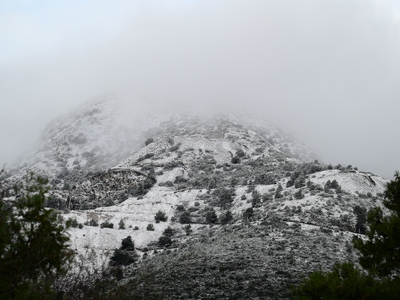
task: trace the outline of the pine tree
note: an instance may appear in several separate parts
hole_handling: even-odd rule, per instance
[[[356,221],[355,232],[361,234],[365,234],[366,230],[366,217],[367,213],[366,209],[358,205],[354,207],[353,211],[356,216]]]
[[[375,207],[368,213],[367,220],[369,226],[369,230],[367,234],[368,240],[364,241],[360,239],[356,240],[354,244],[355,248],[359,250],[361,254],[360,261],[361,266],[374,275],[383,276],[389,276],[394,275],[399,276],[400,266],[400,173],[395,173],[395,179],[388,183],[385,193],[385,199],[383,202],[384,206],[392,212],[389,216],[384,216],[380,207]]]
[[[131,236],[127,236],[127,238],[122,239],[121,243],[121,247],[119,248],[114,249],[113,255],[110,258],[110,266],[124,266],[129,265],[137,261],[138,256],[135,252],[135,248],[134,243],[132,240]]]
[[[68,247],[68,237],[66,231],[72,221],[68,221],[66,227],[57,223],[57,217],[54,211],[45,207],[48,197],[49,188],[45,179],[32,174],[14,187],[15,200],[10,200],[4,197],[6,190],[0,190],[0,299],[41,299],[47,293],[51,293],[52,283],[58,274],[62,274],[67,271],[68,263],[72,257],[72,253]]]
[[[282,198],[282,194],[281,193],[283,190],[282,186],[279,182],[278,188],[276,190],[275,195],[275,199],[277,199]]]
[[[298,199],[303,199],[304,197],[304,193],[303,195],[302,189],[299,189],[294,195],[295,198]]]
[[[233,216],[231,212],[229,210],[227,211],[223,214],[220,215],[220,221],[221,225],[225,225],[229,223],[233,220]]]
[[[155,216],[154,218],[155,218],[156,223],[162,222],[166,222],[168,219],[168,217],[165,212],[161,211],[158,211]]]
[[[125,223],[122,218],[119,223],[119,229],[125,229]]]
[[[215,208],[211,208],[208,212],[207,210],[206,217],[206,222],[210,224],[212,224],[217,223],[218,219],[218,218],[214,209]]]

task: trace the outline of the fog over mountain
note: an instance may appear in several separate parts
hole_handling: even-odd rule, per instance
[[[400,63],[400,7],[393,1],[321,1],[317,0],[295,1],[236,0],[192,1],[105,1],[71,1],[67,4],[54,4],[47,1],[0,3],[0,44],[5,45],[0,51],[0,164],[8,163],[30,148],[39,137],[42,130],[50,120],[94,96],[111,91],[120,93],[129,106],[139,112],[165,107],[196,106],[200,109],[224,111],[228,108],[256,113],[273,122],[317,151],[327,162],[347,164],[390,178],[395,170],[400,168],[400,138],[396,131],[399,127]]]

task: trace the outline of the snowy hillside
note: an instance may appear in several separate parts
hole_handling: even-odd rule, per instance
[[[268,141],[277,149],[289,155],[293,155],[302,159],[310,161],[317,159],[317,155],[304,146],[267,123],[244,114],[228,115],[217,115],[192,112],[176,112],[169,108],[156,111],[141,111],[118,96],[113,94],[107,94],[95,98],[50,122],[43,132],[37,147],[23,156],[9,172],[11,174],[20,174],[27,171],[33,171],[51,177],[67,177],[71,181],[79,181],[85,173],[103,170],[118,164],[145,146],[146,139],[159,137],[168,134],[175,136],[199,134],[205,134],[210,137],[233,138],[229,136],[229,129],[232,125],[244,128],[248,132],[240,143],[247,143],[246,139],[251,139],[257,134]]]
[[[154,267],[152,261],[160,265],[166,264],[180,272],[193,272],[170,257],[159,255],[174,250],[175,257],[187,257],[189,247],[196,258],[190,262],[197,271],[206,267],[201,263],[207,258],[215,268],[207,271],[211,277],[218,276],[216,264],[246,259],[250,256],[267,262],[271,265],[251,261],[247,266],[238,261],[235,268],[224,266],[225,270],[247,274],[247,270],[253,270],[255,274],[271,274],[269,278],[257,284],[263,289],[268,285],[284,298],[289,285],[300,280],[304,270],[327,269],[336,261],[355,260],[350,245],[353,237],[364,234],[360,216],[373,206],[381,206],[387,180],[356,168],[325,165],[317,160],[317,155],[305,146],[264,122],[245,115],[220,115],[170,112],[138,114],[126,110],[116,96],[104,96],[87,103],[48,125],[39,146],[34,152],[27,155],[7,181],[11,182],[29,170],[48,175],[52,189],[48,206],[58,210],[60,223],[73,219],[73,227],[70,231],[71,247],[78,255],[79,259],[98,266],[108,263],[109,257],[127,236],[131,236],[136,246],[136,252],[141,258],[138,269],[149,270]],[[160,240],[169,226],[174,234],[165,243]],[[249,275],[255,284],[261,277]],[[157,213],[165,216],[164,220],[156,220]],[[228,273],[233,279],[238,273]],[[160,280],[172,275],[167,273]],[[242,277],[240,284],[248,280]]]

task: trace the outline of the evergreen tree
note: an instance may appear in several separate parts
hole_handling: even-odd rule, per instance
[[[324,187],[324,191],[328,193],[332,187],[332,184],[330,180],[329,180],[325,183]]]
[[[218,200],[218,205],[224,209],[229,207],[233,201],[233,197],[235,196],[235,191],[233,188],[227,189],[229,188],[218,188],[220,189],[216,189],[213,191],[213,195],[217,196],[219,201]]]
[[[166,236],[171,237],[175,234],[175,230],[169,226],[163,231],[163,235]]]
[[[278,188],[276,190],[275,195],[275,199],[277,199],[282,198],[282,194],[281,193],[283,190],[282,186],[279,182]]]
[[[331,188],[336,189],[337,189],[339,185],[337,181],[335,180],[334,179],[331,183]]]
[[[120,248],[121,250],[134,251],[135,249],[134,243],[131,237],[132,236],[127,236],[127,238],[124,238],[121,243],[121,247]]]
[[[254,209],[251,207],[249,208],[248,208],[244,211],[243,215],[243,219],[246,221],[250,220],[252,217],[254,213]]]
[[[295,198],[298,199],[303,199],[304,197],[304,193],[303,195],[302,189],[299,189],[294,195]]]
[[[220,215],[220,221],[221,225],[225,225],[229,223],[233,220],[233,216],[231,212],[229,210],[227,211],[223,214]]]
[[[182,224],[190,224],[191,222],[191,216],[190,212],[186,211],[185,211],[180,215],[179,220],[179,222]]]
[[[122,218],[119,223],[119,229],[125,229],[125,223]]]
[[[365,234],[366,230],[366,218],[367,212],[365,208],[358,205],[356,206],[355,206],[353,211],[356,216],[356,221],[355,232],[361,234]]]
[[[252,193],[252,207],[259,207],[261,202],[261,197],[260,193],[255,190]]]
[[[166,247],[170,246],[173,242],[171,238],[175,233],[175,230],[169,226],[164,230],[164,231],[162,235],[159,239],[158,241],[158,245],[161,247]]]
[[[134,243],[132,240],[131,236],[127,236],[127,238],[124,238],[121,242],[121,247],[114,250],[113,254],[110,258],[110,266],[124,266],[129,265],[135,262],[136,261],[138,256],[135,252],[135,248]]]
[[[214,208],[211,208],[208,212],[207,210],[206,217],[206,222],[210,224],[214,224],[217,223],[218,219],[215,211]]]
[[[392,212],[389,216],[384,216],[380,207],[375,207],[368,213],[367,220],[369,226],[369,230],[367,234],[368,240],[364,241],[360,239],[356,240],[354,244],[355,248],[359,250],[361,254],[360,261],[361,266],[374,275],[381,276],[399,276],[400,268],[400,173],[395,173],[395,179],[388,183],[386,188],[385,195],[384,206]]]
[[[184,228],[186,235],[190,235],[193,231],[190,224],[189,224],[185,226],[184,227]]]
[[[165,212],[164,212],[160,210],[160,211],[157,212],[154,218],[155,218],[156,223],[162,222],[166,222],[168,219],[168,218]]]
[[[306,185],[305,181],[305,177],[302,175],[300,176],[296,179],[295,184],[294,183],[296,189],[299,188],[304,187]]]
[[[46,294],[51,294],[52,283],[58,274],[62,274],[67,271],[67,267],[72,255],[67,245],[69,239],[65,231],[72,221],[68,221],[66,227],[57,223],[57,217],[53,210],[45,208],[49,188],[46,180],[38,176],[30,175],[23,181],[17,184],[14,188],[15,200],[5,199],[6,190],[2,189],[0,193],[0,299],[41,299]]]

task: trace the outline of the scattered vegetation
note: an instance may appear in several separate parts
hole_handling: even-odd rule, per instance
[[[311,274],[308,279],[294,289],[294,293],[297,299],[397,299],[400,291],[400,254],[398,250],[400,246],[400,237],[398,233],[398,228],[400,228],[400,174],[396,172],[394,180],[388,183],[383,204],[391,213],[385,216],[380,207],[374,207],[368,212],[367,221],[369,228],[367,232],[367,241],[356,237],[353,241],[353,245],[360,253],[359,260],[362,270],[352,263],[348,263],[338,264],[334,266],[333,271],[326,273],[319,271]],[[357,216],[357,221],[356,230],[360,232],[365,230],[365,210],[358,206],[353,209]]]

